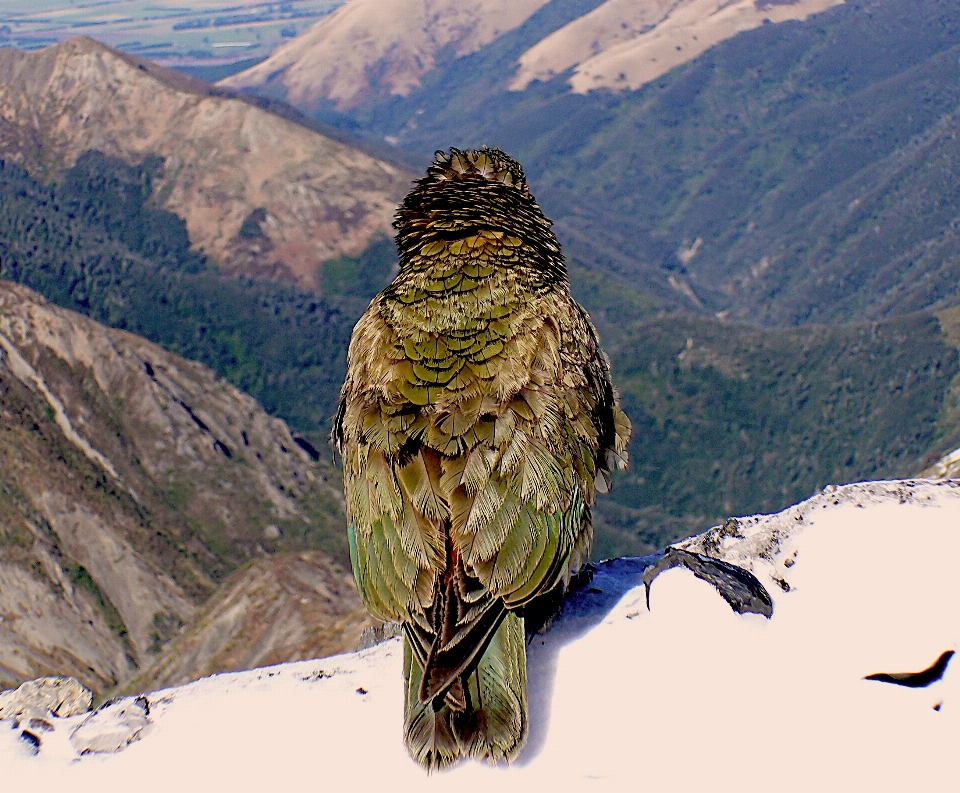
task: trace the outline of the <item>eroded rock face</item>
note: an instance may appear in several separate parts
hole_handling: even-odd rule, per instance
[[[137,690],[151,691],[184,683],[204,674],[260,667],[282,662],[327,656],[355,650],[371,620],[360,598],[348,568],[331,562],[324,554],[315,551],[283,554],[259,558],[233,573],[164,654],[131,684]]]
[[[119,53],[91,39],[81,37],[31,54],[9,49],[0,52],[0,156],[20,164],[35,176],[45,177],[72,166],[83,152],[97,150],[135,164],[152,154],[165,158],[165,173],[155,188],[159,203],[185,220],[192,244],[199,246],[229,273],[289,280],[314,288],[318,264],[341,255],[358,256],[376,236],[391,236],[392,215],[413,176],[406,171],[234,97],[212,94],[206,84]],[[253,241],[239,232],[248,218],[258,218],[259,236]]]
[[[256,402],[198,364],[183,360],[142,339],[52,305],[25,288],[0,281],[0,686],[9,687],[52,672],[73,676],[95,693],[110,690],[152,664],[200,612],[226,576],[250,561],[284,553],[314,552],[328,565],[348,566],[341,496],[325,463],[313,461],[295,442],[286,424],[265,414]],[[322,632],[352,611],[360,601],[355,597],[331,604],[316,629]]]

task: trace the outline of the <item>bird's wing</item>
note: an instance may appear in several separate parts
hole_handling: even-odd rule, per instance
[[[474,361],[467,346],[456,366],[460,400],[437,408],[432,390],[444,386],[416,375],[417,370],[440,371],[439,363],[430,359],[430,346],[449,361],[451,351],[439,348],[432,337],[400,339],[371,309],[358,326],[350,352],[351,371],[345,384],[334,432],[343,453],[351,548],[359,589],[370,611],[382,619],[401,620],[424,672],[420,696],[425,701],[450,688],[483,650],[506,613],[550,591],[587,557],[592,537],[588,506],[616,460],[625,460],[627,438],[604,357],[587,315],[566,294],[551,295],[506,337],[487,344]]]
[[[389,356],[384,354],[399,344],[390,328],[380,320],[373,305],[359,321],[350,350],[348,375],[344,385],[334,428],[334,439],[343,457],[345,493],[351,554],[358,588],[368,610],[379,619],[420,623],[424,629],[431,629],[426,616],[433,603],[438,571],[444,570],[447,551],[444,530],[448,508],[438,489],[441,472],[438,454],[430,448],[408,448],[409,434],[426,424],[422,416],[407,410],[407,401],[384,399],[384,388],[396,379]]]

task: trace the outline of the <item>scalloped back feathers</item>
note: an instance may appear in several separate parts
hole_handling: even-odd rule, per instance
[[[521,166],[498,149],[452,150],[438,156],[399,208],[395,225],[401,266],[395,281],[373,300],[354,330],[333,438],[342,455],[353,568],[361,594],[372,615],[404,624],[406,697],[405,736],[410,754],[430,770],[469,756],[495,762],[513,759],[522,747],[527,731],[523,612],[538,599],[554,595],[588,557],[592,539],[590,511],[596,492],[609,489],[611,470],[626,466],[631,424],[619,407],[608,364],[587,314],[572,298],[559,244],[529,190]]]

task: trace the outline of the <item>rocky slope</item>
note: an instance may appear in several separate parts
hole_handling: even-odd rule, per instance
[[[357,255],[375,238],[389,233],[394,206],[406,191],[411,176],[400,168],[237,98],[212,92],[207,84],[127,56],[87,38],[80,37],[34,53],[0,50],[0,157],[18,163],[35,175],[50,176],[73,165],[83,152],[97,150],[133,163],[155,154],[165,159],[163,178],[156,184],[155,201],[185,219],[193,245],[203,248],[226,272],[286,279],[314,287],[318,264],[340,255]]]
[[[317,550],[258,557],[223,581],[216,593],[196,614],[184,631],[158,659],[125,687],[130,690],[153,690],[194,680],[199,676],[227,670],[249,669],[287,661],[323,657],[356,649],[363,629],[371,624],[369,614],[361,603],[351,575],[330,562],[329,558]]]
[[[313,587],[324,604],[311,617],[322,638],[284,629],[284,614],[274,615],[273,631],[287,634],[282,641],[249,635],[235,641],[247,646],[220,660],[229,667],[283,646],[293,658],[298,647],[339,649],[354,646],[354,634],[343,636],[343,626],[355,621],[359,600],[344,574],[347,565],[340,492],[327,481],[335,475],[305,452],[282,422],[266,415],[253,399],[220,380],[203,366],[183,360],[134,335],[104,327],[78,314],[53,306],[26,288],[0,281],[0,595],[0,687],[48,673],[69,673],[101,693],[155,661],[193,617],[206,617],[205,604],[231,572],[252,560],[258,560],[229,579],[232,596],[260,588],[267,572],[279,587],[291,585],[299,592]],[[203,671],[219,668],[204,657]],[[181,663],[182,674],[193,675],[188,663]]]

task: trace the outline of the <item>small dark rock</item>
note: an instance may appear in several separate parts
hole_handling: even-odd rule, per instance
[[[33,729],[43,732],[53,731],[53,725],[47,720],[42,718],[34,717],[29,720],[28,726]]]
[[[41,743],[40,736],[28,730],[23,730],[20,734],[20,739],[26,743],[32,750],[34,754],[38,753]]]
[[[918,672],[886,673],[875,673],[867,676],[863,679],[915,688],[927,687],[942,678],[955,651],[949,650],[942,653],[932,666]]]

